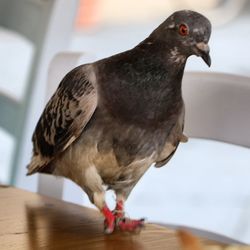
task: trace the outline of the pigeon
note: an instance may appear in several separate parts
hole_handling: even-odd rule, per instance
[[[181,10],[172,14],[144,40],[132,49],[92,63],[81,65],[73,69],[63,78],[55,92],[47,104],[37,124],[32,138],[33,146],[33,155],[28,166],[28,175],[36,173],[45,173],[68,178],[80,186],[104,217],[104,229],[106,233],[111,233],[116,230],[135,232],[144,225],[144,219],[133,219],[125,217],[124,204],[130,193],[140,179],[150,166],[162,167],[169,161],[175,152],[180,142],[187,142],[187,137],[183,134],[184,124],[184,105],[181,88],[185,65],[188,57],[194,55],[201,57],[209,67],[211,63],[208,43],[211,32],[211,25],[209,20],[199,13],[188,10]],[[105,192],[110,189],[116,193],[116,207],[112,212],[105,200]]]

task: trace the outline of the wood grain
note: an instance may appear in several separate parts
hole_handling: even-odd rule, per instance
[[[103,235],[103,219],[97,211],[91,209],[68,203],[10,187],[0,187],[0,199],[1,203],[0,210],[0,250],[38,250],[42,249],[51,250],[65,249],[70,250],[74,249],[99,250],[134,250],[151,249],[162,250],[166,249],[171,250],[181,250],[174,231],[165,228],[157,225],[147,224],[145,228],[140,234],[134,235],[117,232],[112,235]]]

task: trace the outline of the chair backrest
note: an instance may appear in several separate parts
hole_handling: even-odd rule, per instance
[[[22,100],[18,102],[12,100],[2,93],[0,97],[1,116],[0,125],[2,127],[11,134],[18,140],[20,139],[20,135],[22,130],[26,108],[32,92],[35,79],[38,69],[37,69],[43,49],[45,39],[47,35],[49,23],[55,2],[54,0],[47,1],[33,0],[30,1],[26,0],[21,1],[15,0],[0,0],[0,25],[10,30],[15,31],[30,41],[34,45],[35,53],[32,65],[30,80],[27,86],[27,90]]]
[[[29,40],[33,44],[35,52],[25,93],[21,101],[14,101],[2,93],[0,96],[0,111],[1,117],[0,122],[0,126],[13,135],[16,141],[15,151],[13,154],[11,184],[19,185],[24,179],[19,180],[19,176],[23,176],[25,171],[23,166],[27,164],[27,159],[30,155],[31,145],[30,140],[32,131],[34,124],[34,120],[37,116],[38,111],[44,102],[45,88],[44,84],[47,74],[48,63],[57,51],[66,50],[69,43],[71,33],[78,4],[78,0],[65,1],[65,0],[0,0],[0,25],[6,28],[17,32]]]
[[[185,132],[188,136],[193,137],[212,139],[242,146],[250,147],[250,136],[249,132],[250,124],[250,78],[246,77],[221,73],[187,72],[184,77],[183,84],[183,96],[186,107]]]

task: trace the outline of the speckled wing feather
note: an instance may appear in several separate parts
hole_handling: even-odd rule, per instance
[[[79,136],[90,119],[96,108],[97,104],[97,93],[94,82],[94,73],[91,65],[84,65],[76,68],[67,74],[61,82],[58,88],[46,106],[39,120],[32,138],[33,144],[33,156],[31,162],[28,167],[28,175],[39,172],[51,162],[55,157],[57,155],[62,152]]]

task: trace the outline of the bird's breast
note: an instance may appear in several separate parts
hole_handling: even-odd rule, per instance
[[[125,165],[129,164],[135,156],[142,158],[147,157],[164,144],[167,138],[168,133],[176,122],[175,120],[178,116],[174,117],[170,117],[167,121],[161,124],[161,126],[155,126],[153,123],[151,127],[147,120],[147,122],[142,121],[138,124],[132,120],[124,120],[113,116],[106,111],[105,112],[99,111],[103,114],[97,114],[99,122],[97,121],[103,131],[103,136],[100,138],[98,147],[100,151],[104,151],[108,148],[114,150],[116,157],[121,164]]]
[[[81,174],[85,172],[88,168],[94,166],[97,170],[106,185],[113,188],[117,188],[128,187],[135,184],[138,180],[145,172],[156,160],[158,154],[162,151],[168,136],[168,130],[170,130],[171,122],[165,128],[150,129],[118,120],[102,109],[98,108],[94,114],[91,120],[80,136],[65,152],[57,163],[57,173],[69,178],[78,183],[81,183]]]
[[[178,115],[183,105],[181,96],[173,97],[169,95],[165,95],[162,93],[158,95],[156,94],[151,96],[146,94],[141,91],[141,93],[135,96],[135,93],[127,94],[122,95],[124,96],[115,95],[106,97],[102,103],[102,107],[112,116],[124,123],[140,126],[138,127],[148,127],[149,129],[156,128],[163,126],[175,118],[172,116]]]
[[[98,103],[114,117],[133,124],[154,126],[159,122],[163,122],[179,109],[182,103],[181,90],[181,84],[183,71],[173,73],[165,62],[161,57],[156,60],[151,54],[140,54],[141,51],[135,51],[132,53],[126,53],[105,61],[97,67],[98,77],[97,76],[98,94]]]

